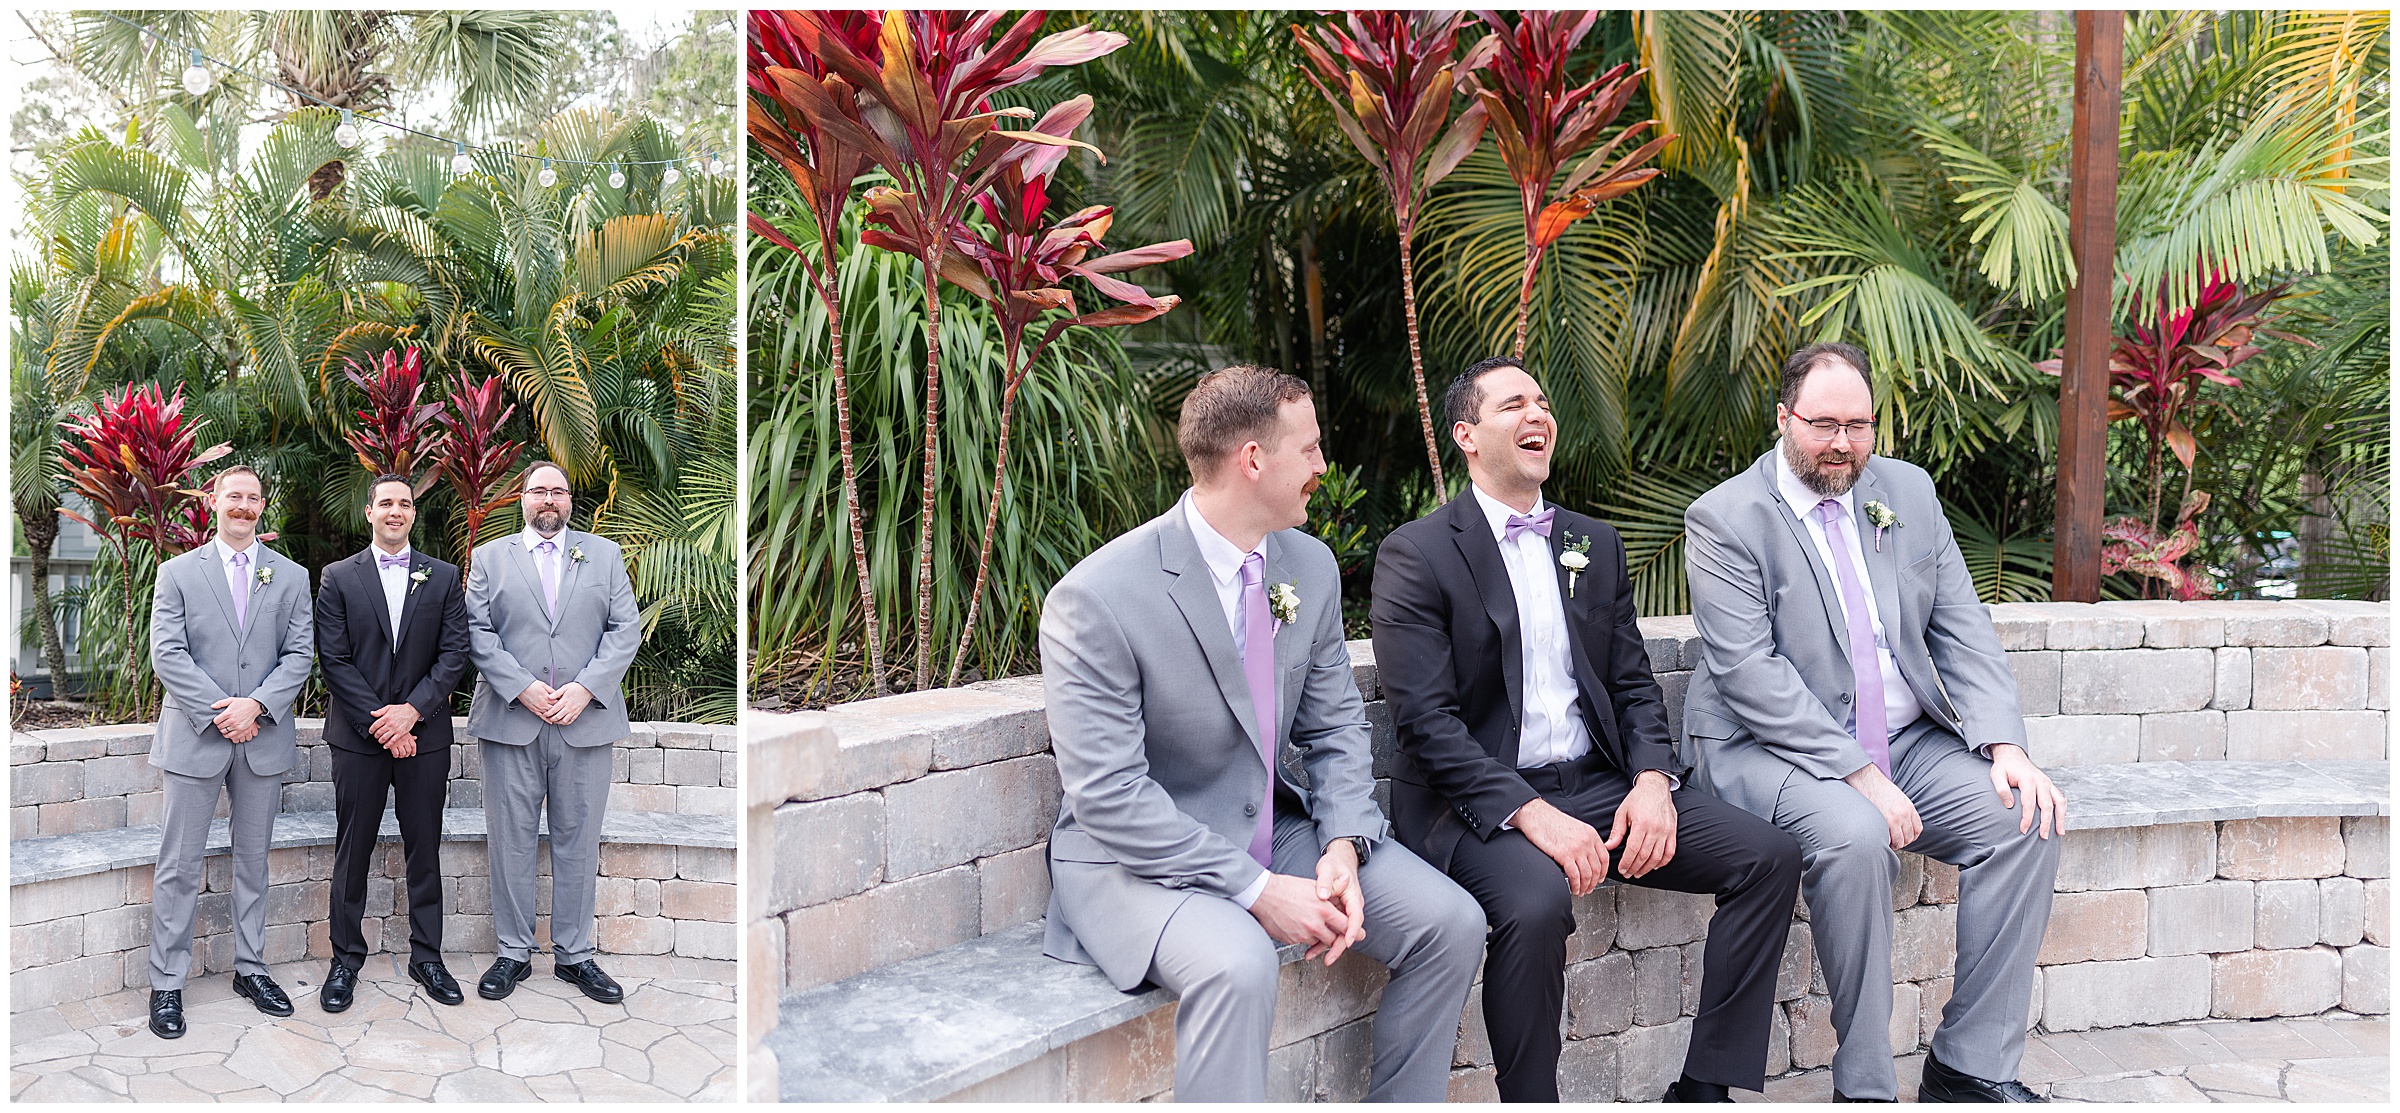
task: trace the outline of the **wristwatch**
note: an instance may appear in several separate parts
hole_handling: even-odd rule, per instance
[[[1366,864],[1370,851],[1370,842],[1362,836],[1341,836],[1334,841],[1348,841],[1353,847],[1358,864],[1361,868]]]

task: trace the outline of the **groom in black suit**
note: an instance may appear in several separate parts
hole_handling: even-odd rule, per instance
[[[403,476],[377,475],[365,511],[374,542],[361,553],[323,568],[315,616],[317,647],[329,698],[324,735],[331,749],[337,824],[336,856],[328,903],[333,962],[319,999],[326,1012],[341,1012],[351,1005],[366,949],[361,923],[368,874],[386,798],[392,795],[404,849],[410,924],[410,976],[441,1004],[458,1005],[464,996],[443,962],[439,847],[452,741],[451,700],[467,665],[471,637],[458,566],[413,551],[408,541],[416,514],[411,483]]]
[[[1478,898],[1490,924],[1483,1003],[1503,1101],[1556,1101],[1566,941],[1574,929],[1572,901],[1608,878],[1635,885],[1717,896],[1704,956],[1702,995],[1682,1076],[1664,1095],[1667,1101],[1728,1101],[1730,1086],[1762,1090],[1774,988],[1799,879],[1800,855],[1795,839],[1763,820],[1683,784],[1692,771],[1680,760],[1640,633],[1621,540],[1608,524],[1542,502],[1558,431],[1543,390],[1517,360],[1489,359],[1467,368],[1449,388],[1444,406],[1473,485],[1446,506],[1391,533],[1377,551],[1371,612],[1376,658],[1396,724],[1401,755],[1392,777],[1391,803],[1397,839]]]

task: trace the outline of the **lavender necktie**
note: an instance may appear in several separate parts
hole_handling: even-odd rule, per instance
[[[549,614],[556,616],[559,580],[555,556],[557,545],[553,540],[542,540],[536,547],[536,551],[543,555],[537,563],[544,587],[546,604]]]
[[[246,610],[248,598],[252,584],[250,578],[246,573],[250,558],[246,552],[236,552],[231,555],[231,562],[242,585],[241,589],[232,592],[238,629],[246,632]]]
[[[1852,732],[1873,762],[1888,777],[1891,773],[1884,687],[1879,658],[1863,587],[1852,566],[1847,538],[1839,525],[1842,512],[1840,501],[1828,498],[1817,504],[1816,513],[1823,525],[1845,611],[1856,695]]]
[[[1263,583],[1263,554],[1254,552],[1246,556],[1241,567],[1241,603],[1244,627],[1243,670],[1251,695],[1262,755],[1268,773],[1266,794],[1258,811],[1256,826],[1249,847],[1249,854],[1263,866],[1271,866],[1277,718],[1278,697],[1274,664],[1274,624]]]

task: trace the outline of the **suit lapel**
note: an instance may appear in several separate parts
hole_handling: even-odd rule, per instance
[[[1288,726],[1292,719],[1298,693],[1285,689],[1284,682],[1291,666],[1306,658],[1313,647],[1307,634],[1294,628],[1295,624],[1276,622],[1273,639],[1275,664],[1274,675],[1278,687],[1276,735],[1280,752],[1282,742],[1288,735]],[[1296,582],[1284,562],[1287,549],[1279,534],[1269,534],[1265,540],[1264,586],[1271,592],[1275,584]]]
[[[1521,638],[1516,601],[1497,542],[1471,488],[1456,497],[1451,504],[1450,521],[1457,544],[1473,578],[1485,611],[1497,630],[1502,649],[1500,661],[1513,722],[1522,722],[1523,688]],[[1499,756],[1513,765],[1517,755],[1513,738],[1505,744],[1507,752]]]
[[[1209,570],[1178,504],[1161,530],[1162,569],[1177,577],[1169,593],[1198,641],[1220,693],[1247,736],[1251,752],[1260,753],[1260,731],[1246,677]]]
[[[1591,658],[1585,641],[1583,616],[1591,605],[1601,569],[1595,564],[1582,569],[1570,588],[1568,569],[1558,562],[1566,550],[1570,528],[1574,528],[1579,538],[1591,537],[1590,525],[1579,519],[1571,524],[1567,512],[1560,509],[1554,519],[1549,549],[1557,579],[1559,597],[1570,650],[1570,662],[1587,718],[1595,723],[1602,722],[1599,707],[1614,707],[1603,685],[1597,683],[1598,674],[1591,666]],[[1595,740],[1601,732],[1594,730]]]
[[[1870,470],[1863,474],[1856,488],[1854,528],[1864,561],[1869,570],[1869,588],[1876,599],[1876,610],[1888,632],[1900,628],[1902,624],[1897,584],[1899,573],[1899,547],[1888,534],[1879,550],[1876,540],[1876,528],[1866,512],[1867,502],[1881,500],[1883,491]]]
[[[511,538],[507,551],[512,554],[511,559],[513,567],[520,581],[528,585],[537,613],[543,615],[551,627],[555,628],[555,618],[550,615],[544,596],[541,576],[536,564],[535,555],[524,542],[524,535],[521,533]]]
[[[414,623],[419,602],[414,595],[420,584],[413,578],[420,572],[426,572],[429,578],[430,558],[412,548],[409,575],[403,585],[403,595],[399,628],[393,632],[393,647],[396,653]]]
[[[573,541],[574,531],[562,529],[557,539],[560,549],[554,556],[559,572],[559,586],[556,606],[549,614],[551,629],[555,633],[565,609],[576,588],[579,571],[585,562],[572,559],[570,554],[580,546]]]
[[[397,650],[397,634],[391,624],[388,606],[383,596],[377,550],[371,545],[351,560],[357,569],[355,579],[362,587],[373,612],[377,616],[376,627],[385,635],[387,651]]]
[[[199,550],[202,554],[200,564],[211,595],[216,601],[227,627],[239,642],[243,635],[243,624],[236,616],[235,606],[226,577],[226,569],[219,547],[213,539]]]
[[[1847,620],[1838,591],[1807,527],[1784,499],[1778,480],[1777,446],[1770,449],[1757,466],[1758,479],[1764,484],[1768,497],[1806,564],[1813,572],[1827,620],[1847,660],[1850,651]],[[1810,512],[1810,507],[1797,508],[1798,513]]]

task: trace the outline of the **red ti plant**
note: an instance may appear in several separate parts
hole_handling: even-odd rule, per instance
[[[956,686],[969,650],[988,573],[1007,469],[1009,438],[1017,392],[1048,346],[1069,327],[1115,327],[1149,321],[1178,305],[1176,296],[1153,297],[1146,290],[1110,275],[1183,258],[1194,249],[1188,240],[1175,240],[1089,259],[1114,219],[1110,206],[1090,206],[1053,223],[1045,223],[1050,180],[1067,147],[1030,144],[1004,163],[991,189],[976,199],[992,231],[988,238],[963,221],[951,227],[942,276],[990,304],[1003,338],[1005,376],[994,479],[966,619],[946,684]],[[906,225],[885,196],[868,219],[878,226],[865,233],[867,243],[906,253],[920,249],[896,230]],[[1036,132],[1066,138],[1091,114],[1091,97],[1079,96],[1053,107],[1035,126]],[[1127,304],[1083,313],[1063,284],[1070,276],[1084,278],[1104,295]],[[1025,331],[1043,318],[1058,311],[1029,352],[1025,352]]]
[[[1376,170],[1393,205],[1401,253],[1403,304],[1412,375],[1423,435],[1436,491],[1446,491],[1423,370],[1413,275],[1413,236],[1423,195],[1458,166],[1480,141],[1489,108],[1477,99],[1444,131],[1458,74],[1484,66],[1497,46],[1497,39],[1487,35],[1461,61],[1452,61],[1463,16],[1454,12],[1363,11],[1347,15],[1347,33],[1331,24],[1316,28],[1317,43],[1298,24],[1292,27],[1305,58],[1302,75],[1325,97],[1345,135]]]
[[[2203,567],[2184,567],[2181,562],[2192,554],[2200,541],[2195,519],[2208,506],[2211,497],[2208,491],[2189,491],[2181,505],[2174,530],[2161,530],[2130,515],[2108,519],[2103,528],[2104,543],[2101,550],[2101,574],[2129,572],[2163,583],[2180,602],[2213,596],[2220,587]]]
[[[67,483],[88,502],[95,518],[62,509],[60,513],[93,529],[117,552],[121,571],[126,658],[123,675],[129,683],[142,675],[145,625],[136,620],[134,544],[148,545],[154,566],[207,538],[205,492],[190,485],[196,468],[231,453],[228,442],[198,449],[198,431],[205,419],[185,419],[181,385],[168,397],[152,382],[103,393],[88,416],[71,417],[61,423],[60,470]],[[136,712],[149,708],[147,685],[132,696]],[[196,509],[201,529],[189,528]]]
[[[1125,36],[1081,26],[1033,41],[1047,14],[1029,11],[1002,30],[1003,11],[886,11],[877,41],[880,65],[853,48],[834,12],[789,12],[785,24],[798,47],[858,90],[855,113],[846,113],[828,97],[810,95],[808,83],[792,83],[801,111],[824,134],[861,149],[896,182],[869,192],[869,200],[894,216],[900,236],[917,245],[926,307],[925,440],[920,512],[915,684],[929,687],[932,670],[932,581],[940,400],[940,281],[947,230],[963,217],[966,205],[990,184],[1004,161],[1026,143],[1060,145],[1067,140],[1037,132],[1003,130],[1001,120],[1034,116],[1030,109],[992,107],[991,96],[1035,78],[1049,67],[1078,64],[1107,54],[1126,44]]]
[[[1496,56],[1471,77],[1471,90],[1486,112],[1502,159],[1521,193],[1526,247],[1513,356],[1524,358],[1530,326],[1530,304],[1541,258],[1575,220],[1659,174],[1659,168],[1641,166],[1678,136],[1658,136],[1613,163],[1607,161],[1621,144],[1659,123],[1654,118],[1631,126],[1576,164],[1554,190],[1551,185],[1560,168],[1590,145],[1637,91],[1642,73],[1621,62],[1582,86],[1567,89],[1565,70],[1571,54],[1596,21],[1597,12],[1528,11],[1511,28],[1497,11],[1478,14],[1494,33]]]
[[[849,406],[837,251],[841,216],[853,184],[869,162],[866,152],[820,126],[803,104],[831,109],[832,117],[859,119],[856,88],[799,45],[787,12],[751,12],[749,132],[753,141],[791,174],[817,226],[817,260],[753,212],[748,219],[753,233],[800,256],[803,273],[827,309],[839,445],[854,564],[865,623],[869,671],[877,697],[889,694],[882,657],[880,620],[867,560],[863,511],[858,490]],[[880,20],[870,11],[820,12],[822,21],[860,57],[880,64]]]
[[[441,424],[442,403],[424,401],[423,350],[411,345],[404,355],[389,349],[363,365],[355,359],[344,359],[344,374],[365,396],[368,408],[355,412],[361,427],[345,433],[345,439],[368,474],[397,474],[411,481],[412,497],[421,498],[437,479],[430,469],[421,478],[416,475],[429,459],[440,457],[449,436]]]
[[[495,375],[478,384],[464,371],[458,371],[451,380],[449,394],[439,418],[448,442],[448,451],[437,464],[437,473],[446,480],[465,508],[467,537],[459,562],[463,576],[469,568],[480,528],[487,517],[514,496],[518,478],[511,471],[523,448],[520,442],[501,438],[501,430],[513,412],[513,405],[505,403],[501,378]]]

